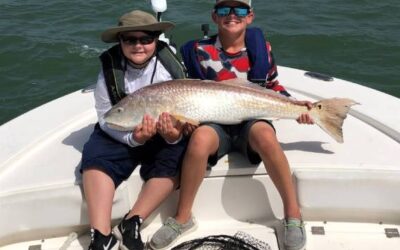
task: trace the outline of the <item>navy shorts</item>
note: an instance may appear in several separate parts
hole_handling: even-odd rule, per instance
[[[248,121],[245,121],[239,124],[231,125],[225,125],[210,123],[204,124],[214,129],[218,135],[219,139],[219,147],[216,153],[209,157],[208,162],[213,167],[218,161],[222,157],[232,151],[237,151],[244,155],[248,159],[251,164],[259,164],[261,161],[259,154],[252,149],[249,144],[248,139],[249,131],[253,124],[259,121],[262,121],[268,124],[275,130],[275,129],[271,121],[267,120],[252,120]]]
[[[155,177],[176,177],[180,172],[180,168],[187,144],[186,137],[176,144],[168,144],[161,136],[157,134],[143,145],[135,147],[131,147],[113,139],[107,134],[106,134],[97,123],[88,141],[84,146],[82,155],[81,172],[93,168],[101,170],[111,177],[116,187],[129,177],[137,166],[141,163],[140,174],[145,181]]]

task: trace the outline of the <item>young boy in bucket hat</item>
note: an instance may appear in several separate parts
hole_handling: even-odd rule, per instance
[[[174,243],[179,236],[194,229],[196,225],[191,212],[196,194],[205,174],[207,163],[214,166],[220,157],[234,150],[239,151],[248,158],[251,163],[256,164],[263,162],[268,173],[279,192],[283,202],[285,218],[283,222],[285,226],[285,235],[283,240],[286,250],[296,250],[301,249],[305,246],[306,236],[287,159],[277,139],[274,128],[271,122],[266,120],[252,120],[236,125],[205,124],[195,129],[191,136],[182,166],[180,194],[177,212],[174,218],[168,218],[164,224],[152,237],[150,244],[154,249],[166,249]],[[287,96],[291,96],[279,83],[276,78],[277,70],[271,51],[271,46],[265,40],[261,30],[247,27],[254,20],[254,13],[249,0],[216,0],[212,14],[212,19],[218,27],[218,34],[208,39],[191,41],[186,44],[181,48],[182,56],[189,73],[189,77],[219,81],[235,78],[243,78]],[[298,119],[299,123],[313,124],[313,122],[307,114],[302,114]],[[311,103],[306,101],[299,101],[297,103],[311,108]]]
[[[181,130],[174,127],[168,114],[164,113],[158,117],[158,123],[151,117],[146,115],[140,125],[130,132],[122,132],[114,130],[108,127],[104,120],[104,115],[109,109],[126,95],[149,84],[185,77],[184,68],[174,54],[166,44],[158,40],[159,35],[174,26],[171,22],[158,22],[155,17],[148,13],[138,10],[122,15],[117,26],[103,32],[101,38],[105,43],[118,43],[101,55],[102,69],[99,74],[96,88],[94,94],[98,121],[90,138],[84,147],[82,155],[81,171],[83,175],[83,186],[87,203],[92,235],[89,249],[96,250],[121,249],[125,250],[130,249],[140,250],[144,248],[140,233],[140,227],[142,223],[160,204],[177,185],[177,178],[181,161],[187,142],[181,138]],[[121,183],[129,177],[138,164],[141,164],[140,174],[145,182],[136,202],[132,208],[115,228],[111,231],[111,212],[115,190]]]

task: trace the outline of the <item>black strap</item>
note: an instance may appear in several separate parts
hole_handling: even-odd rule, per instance
[[[112,106],[119,102],[122,98],[126,96],[125,91],[125,85],[124,76],[127,64],[125,57],[122,56],[122,50],[119,43],[101,54],[100,59],[102,63],[103,72],[109,96]],[[183,79],[187,77],[187,73],[186,69],[175,54],[167,44],[162,41],[158,41],[157,45],[156,62],[152,73],[151,82],[152,84],[156,71],[157,63],[158,59],[161,63],[171,75],[173,79]]]
[[[154,60],[156,60],[154,65],[152,74],[151,79],[151,80],[150,84],[154,83],[153,82],[156,70],[158,61],[158,55],[156,55],[156,59]]]
[[[121,56],[122,52],[120,47],[121,46],[117,45],[101,54],[100,59],[102,63],[103,73],[105,80],[110,100],[113,105],[126,96],[124,89],[124,75],[125,69],[121,62],[123,57]]]
[[[161,63],[171,75],[173,79],[182,79],[187,78],[187,71],[185,67],[181,62],[179,58],[176,55],[171,49],[168,44],[162,41],[158,41],[157,46],[157,56]]]

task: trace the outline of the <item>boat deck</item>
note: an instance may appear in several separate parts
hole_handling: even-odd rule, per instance
[[[320,249],[329,250],[346,250],[351,249],[374,250],[397,250],[400,245],[400,238],[391,236],[391,234],[385,232],[400,231],[399,225],[356,223],[320,222],[311,221],[313,222],[306,222],[307,240],[306,250],[316,250]],[[175,243],[175,246],[187,241],[212,235],[234,235],[240,231],[245,232],[254,238],[267,244],[271,250],[280,250],[274,229],[261,224],[226,221],[217,223],[201,224],[195,232],[184,236]],[[45,250],[79,250],[86,249],[90,242],[90,237],[88,233],[82,235],[72,232],[68,236],[62,237],[41,239],[39,240],[19,243],[0,248],[2,250],[14,249]],[[148,242],[152,233],[160,226],[155,224],[144,229],[142,235],[144,241]]]
[[[352,109],[344,124],[344,144],[337,143],[316,126],[298,125],[295,121],[285,120],[274,121],[278,137],[290,163],[308,233],[307,249],[400,249],[400,237],[388,238],[384,230],[392,228],[399,230],[400,220],[400,135],[400,117],[393,114],[400,109],[400,99],[351,83],[336,79],[330,83],[304,77],[303,71],[280,67],[281,81],[297,99],[315,100],[332,97],[350,97],[361,104]],[[96,119],[92,94],[78,91],[37,108],[5,124],[0,127],[0,245],[0,249],[59,249],[71,232],[78,232],[80,237],[68,249],[81,249],[88,244],[88,223],[79,170],[82,147],[89,137]],[[199,230],[181,239],[186,240],[213,234],[232,234],[242,230],[267,243],[274,249],[278,249],[279,219],[283,217],[280,197],[262,165],[249,165],[239,154],[233,153],[219,160],[219,164],[209,171],[196,199],[193,212],[200,223]],[[117,222],[131,207],[143,183],[136,170],[131,177],[118,188],[114,201],[112,218]],[[162,221],[174,213],[178,195],[176,191],[146,222],[143,234],[145,240],[160,226]],[[313,234],[313,227],[324,227],[325,235]]]

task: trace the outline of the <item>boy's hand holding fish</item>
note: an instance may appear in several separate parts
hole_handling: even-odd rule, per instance
[[[143,144],[156,134],[157,132],[169,143],[173,143],[177,141],[181,136],[183,125],[178,121],[174,122],[171,118],[170,113],[164,112],[158,116],[158,121],[154,120],[150,115],[146,114],[143,117],[142,123],[134,128],[132,136],[135,141],[140,144]]]
[[[183,127],[183,124],[179,121],[173,121],[173,120],[170,114],[166,112],[164,112],[159,116],[157,124],[156,122],[157,132],[169,143],[173,143],[177,141],[181,136]]]
[[[137,125],[134,129],[132,134],[133,140],[140,144],[143,144],[157,133],[155,120],[149,115],[145,114],[143,117],[142,123]]]

